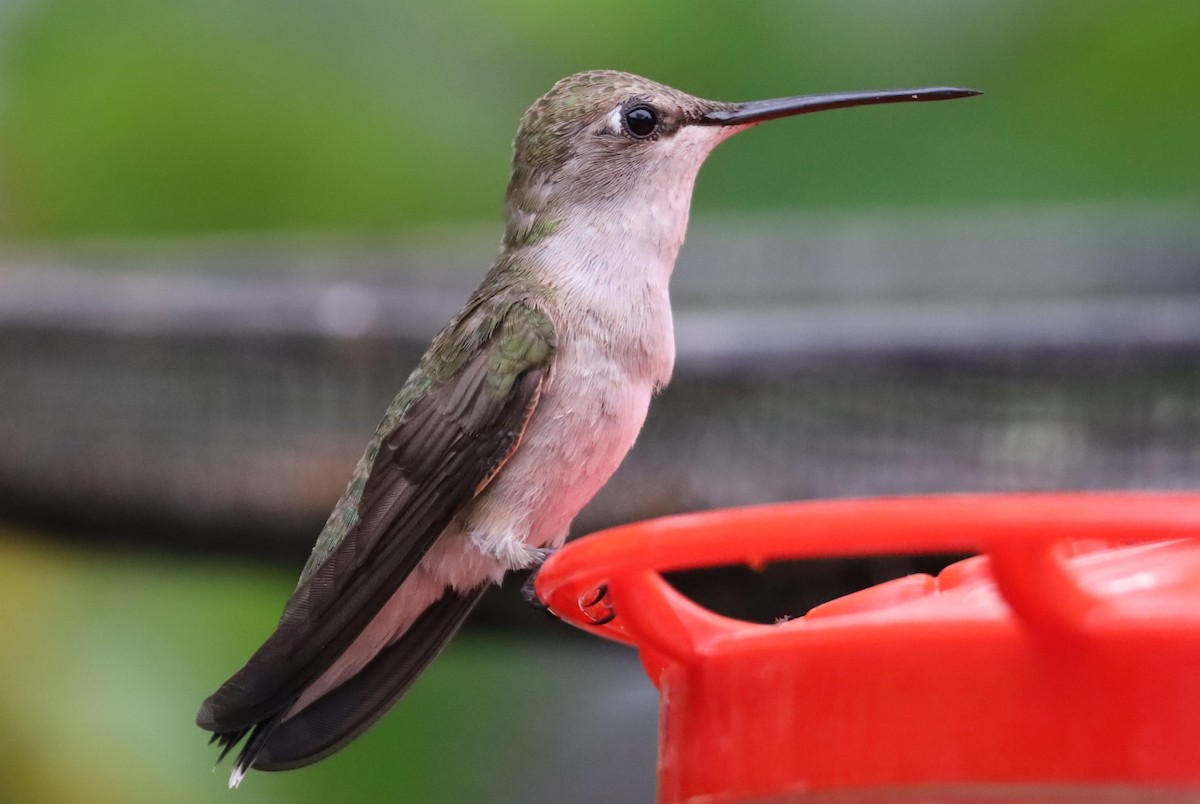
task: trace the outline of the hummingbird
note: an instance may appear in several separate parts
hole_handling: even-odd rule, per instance
[[[229,782],[236,787],[249,769],[272,771],[298,768],[323,759],[351,742],[394,705],[458,630],[486,589],[510,571],[535,568],[566,539],[571,521],[616,470],[643,426],[652,397],[670,380],[676,355],[668,285],[687,225],[694,180],[707,155],[724,140],[759,123],[788,116],[868,104],[945,100],[980,94],[967,88],[931,88],[810,95],[740,103],[712,102],[623,71],[588,71],[561,79],[525,112],[514,141],[502,250],[475,293],[433,341],[387,410],[325,524],[275,629],[248,662],[203,703],[196,721],[222,749],[218,762],[244,739]]]

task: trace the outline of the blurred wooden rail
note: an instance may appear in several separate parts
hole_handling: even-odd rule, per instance
[[[678,360],[675,381],[658,402],[629,461],[579,520],[580,530],[675,511],[805,497],[968,490],[1200,486],[1200,231],[1174,208],[1155,215],[1071,210],[1053,215],[872,221],[696,221],[676,275]],[[431,336],[477,282],[492,253],[485,237],[469,234],[420,248],[231,242],[92,247],[69,255],[0,255],[0,517],[90,533],[106,532],[156,547],[296,557],[305,552],[376,421]]]

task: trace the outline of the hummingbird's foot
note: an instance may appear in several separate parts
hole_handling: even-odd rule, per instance
[[[533,608],[538,610],[553,618],[557,619],[548,605],[539,596],[536,589],[536,581],[538,570],[534,569],[528,576],[521,588],[521,594],[526,603]]]
[[[616,612],[608,598],[608,588],[606,584],[602,584],[594,592],[591,598],[586,600],[581,597],[579,604],[593,626],[601,626],[610,623],[616,616]],[[601,608],[601,613],[593,614],[589,609]]]
[[[480,551],[501,563],[507,571],[511,571],[536,568],[541,565],[552,550],[529,545],[521,539],[509,533],[490,534],[485,532],[470,533],[471,540]]]

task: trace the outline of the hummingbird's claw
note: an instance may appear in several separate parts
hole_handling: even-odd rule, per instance
[[[608,599],[608,588],[606,584],[601,584],[594,592],[592,597],[588,600],[580,599],[579,604],[593,626],[602,626],[611,622],[616,616],[616,611]],[[593,615],[586,610],[602,605],[604,613],[598,616]]]
[[[541,599],[536,590],[536,581],[538,570],[534,569],[529,574],[522,586],[520,591],[522,597],[529,606],[540,611],[553,618],[555,617],[549,606]]]
[[[527,604],[536,608],[545,608],[546,604],[541,600],[537,593],[535,584],[537,575],[536,570],[530,572],[526,579],[523,583],[520,590],[521,595]]]

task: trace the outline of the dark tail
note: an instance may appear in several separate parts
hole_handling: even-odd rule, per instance
[[[249,738],[238,754],[229,784],[236,787],[248,769],[275,771],[299,768],[329,756],[356,738],[394,705],[455,634],[487,588],[486,584],[464,594],[448,591],[428,608],[398,640],[380,652],[360,672],[287,719],[283,717],[292,703],[250,729],[214,734],[213,740],[221,744],[221,759],[249,732]]]

